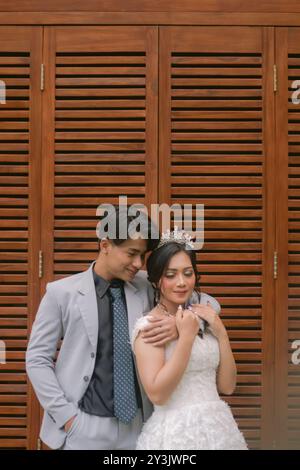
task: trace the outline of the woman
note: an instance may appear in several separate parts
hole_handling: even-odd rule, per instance
[[[236,367],[226,330],[216,311],[219,305],[215,299],[205,294],[199,294],[201,304],[197,303],[187,307],[188,301],[192,296],[197,280],[196,259],[192,244],[186,233],[176,231],[164,236],[147,261],[148,278],[155,288],[157,304],[148,315],[138,320],[133,332],[132,345],[136,358],[139,374],[147,395],[154,405],[154,412],[144,426],[137,443],[137,449],[156,450],[247,449],[247,445],[235,422],[229,407],[219,396],[218,392],[225,394],[232,394],[236,384]],[[162,313],[176,316],[176,323],[179,337],[164,347],[152,346],[143,337],[143,328],[149,324],[147,317]]]

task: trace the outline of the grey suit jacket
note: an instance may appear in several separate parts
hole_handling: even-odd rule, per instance
[[[41,405],[45,411],[40,434],[43,441],[50,447],[55,449],[62,446],[67,436],[63,426],[69,419],[77,413],[78,402],[84,394],[90,382],[94,369],[96,356],[98,333],[98,313],[96,295],[92,270],[94,262],[87,271],[56,281],[48,283],[46,292],[41,302],[32,330],[26,355],[26,370]],[[130,338],[136,320],[145,313],[150,311],[153,305],[153,293],[151,285],[147,280],[145,272],[139,272],[132,282],[125,283],[125,294],[128,307],[129,330]],[[144,422],[151,415],[153,408],[140,383],[142,402],[142,411]],[[55,364],[58,342],[63,339],[57,359]]]

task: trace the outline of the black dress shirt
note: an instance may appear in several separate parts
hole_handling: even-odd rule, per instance
[[[113,382],[113,331],[112,308],[111,296],[109,290],[110,285],[122,287],[123,295],[126,306],[126,301],[124,291],[124,286],[122,281],[114,280],[111,284],[93,271],[93,273],[97,297],[98,315],[99,326],[98,331],[98,336],[97,351],[94,371],[91,380],[85,393],[79,403],[79,407],[86,413],[103,417],[114,417]],[[135,370],[134,371],[138,406],[141,407],[141,398]]]

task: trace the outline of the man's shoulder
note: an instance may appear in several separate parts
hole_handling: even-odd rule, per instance
[[[220,314],[221,309],[221,305],[220,304],[216,298],[206,293],[202,292],[201,293],[201,304],[207,305],[208,303],[209,302],[212,307],[216,312],[218,314]]]
[[[68,276],[64,277],[64,278],[52,281],[47,284],[47,288],[51,291],[64,291],[77,289],[78,286],[86,275],[88,271],[85,271],[78,273]]]

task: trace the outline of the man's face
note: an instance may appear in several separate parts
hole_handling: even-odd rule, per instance
[[[106,267],[109,275],[112,279],[114,278],[122,280],[126,282],[132,280],[143,265],[147,248],[147,241],[143,239],[134,240],[130,239],[125,241],[120,245],[116,245],[112,242],[108,240],[107,245]]]

